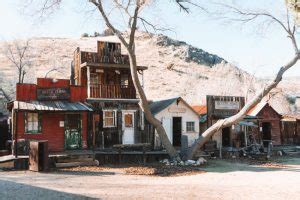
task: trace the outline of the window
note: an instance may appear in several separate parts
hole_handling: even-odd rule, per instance
[[[129,84],[129,80],[128,76],[129,78],[128,74],[122,74],[121,77],[121,87],[124,88],[128,88]]]
[[[133,114],[126,114],[124,115],[125,123],[125,127],[129,128],[132,127],[133,127]]]
[[[195,122],[186,122],[186,131],[189,132],[195,132]]]
[[[26,113],[25,116],[25,132],[29,134],[34,134],[41,133],[41,122],[40,115],[37,113]]]
[[[116,127],[116,112],[114,111],[103,111],[103,127]]]

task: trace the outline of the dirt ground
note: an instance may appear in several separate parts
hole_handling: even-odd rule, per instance
[[[209,160],[209,164],[198,170],[206,173],[188,174],[180,174],[176,176],[132,175],[127,173],[129,168],[112,167],[114,168],[91,168],[87,171],[83,168],[78,168],[74,170],[67,170],[53,171],[49,173],[39,173],[27,171],[0,171],[0,199],[239,199],[300,199],[300,157],[278,158],[275,162],[264,163],[232,160]]]

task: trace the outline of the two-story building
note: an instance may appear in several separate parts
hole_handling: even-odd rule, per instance
[[[91,117],[90,122],[93,146],[100,149],[109,148],[116,144],[127,144],[146,143],[150,141],[150,136],[144,124],[144,117],[139,105],[139,100],[132,79],[130,69],[129,59],[127,55],[122,55],[121,50],[121,44],[117,43],[97,41],[97,52],[90,52],[82,51],[78,47],[74,53],[74,58],[72,66],[71,82],[75,85],[87,88],[87,95],[86,102],[92,105],[94,111]],[[147,67],[138,66],[138,73],[142,76]]]

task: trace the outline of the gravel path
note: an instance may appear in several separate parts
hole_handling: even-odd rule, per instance
[[[300,199],[300,158],[294,158],[284,162],[282,167],[278,166],[273,168],[260,166],[251,166],[246,164],[236,163],[225,161],[210,161],[210,165],[205,168],[208,172],[202,174],[187,176],[165,177],[126,175],[122,171],[113,169],[100,171],[88,172],[64,172],[38,173],[26,171],[10,172],[0,172],[0,199],[107,199],[239,199]]]

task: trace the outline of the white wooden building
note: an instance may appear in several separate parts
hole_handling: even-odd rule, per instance
[[[169,99],[153,102],[150,106],[151,112],[157,119],[161,121],[166,131],[168,137],[173,146],[177,147],[181,147],[181,139],[182,135],[186,135],[188,139],[188,146],[191,146],[199,136],[199,116],[197,112],[187,103],[180,97]],[[161,148],[161,142],[159,137],[157,133],[155,133],[154,146],[156,148]]]

